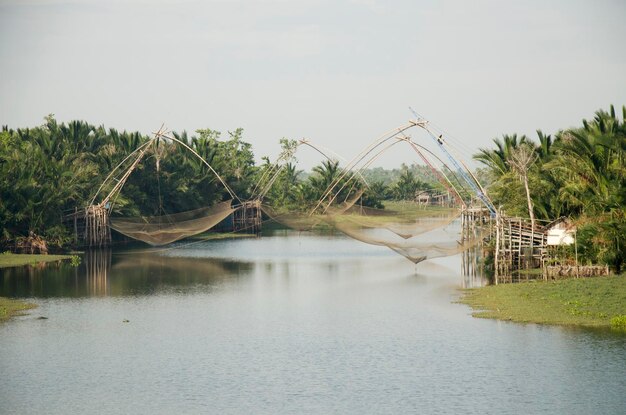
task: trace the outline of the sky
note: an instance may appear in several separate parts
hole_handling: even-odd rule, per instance
[[[626,24],[626,0],[528,0],[512,1],[498,0],[450,1],[306,0],[298,1],[174,0],[0,0],[0,124],[13,128],[39,126],[50,112],[60,121],[84,120],[90,123],[149,134],[164,124],[171,130],[192,132],[203,127],[226,132],[242,127],[258,158],[279,153],[279,138],[304,139],[349,159],[380,135],[413,119],[409,106],[442,130],[461,157],[470,160],[472,154],[503,134],[524,134],[534,137],[537,128],[549,133],[581,124],[582,118],[592,118],[596,110],[626,105]],[[393,150],[378,163],[387,168],[418,161],[409,150]],[[297,154],[301,166],[307,169],[320,161],[319,154],[304,149]],[[418,142],[429,141],[429,137],[416,131],[410,135]]]

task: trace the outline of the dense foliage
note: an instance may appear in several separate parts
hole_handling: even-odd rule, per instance
[[[106,176],[133,151],[150,138],[144,135],[97,127],[81,121],[60,124],[49,115],[41,127],[13,130],[4,127],[0,137],[0,219],[2,242],[7,245],[29,234],[43,235],[50,245],[62,246],[68,242],[68,233],[62,223],[62,215],[87,206]],[[130,177],[123,191],[115,201],[115,213],[120,214],[132,214],[157,215],[206,206],[229,196],[207,167],[189,152],[170,142],[161,141],[148,153]],[[188,138],[185,133],[176,136],[202,155],[215,169],[219,169],[235,191],[245,197],[255,172],[254,160],[250,145],[242,140],[242,129],[230,133],[227,140],[219,141],[219,132],[199,129],[198,136]]]
[[[537,131],[537,142],[525,136],[505,135],[500,139],[494,139],[495,149],[481,149],[475,158],[486,166],[490,184],[488,191],[495,204],[503,207],[507,214],[549,220],[565,216],[572,218],[577,226],[578,248],[582,258],[590,262],[608,263],[619,273],[626,258],[626,145],[626,107],[622,108],[621,121],[612,106],[609,111],[597,111],[593,120],[583,120],[582,127],[561,131],[553,136]],[[524,169],[520,169],[520,161],[526,162]],[[529,190],[528,195],[525,190],[525,180]]]
[[[626,258],[626,166],[626,127],[624,121],[625,107],[620,121],[612,106],[610,111],[598,111],[592,120],[584,121],[582,127],[561,131],[553,136],[538,131],[536,142],[525,136],[509,135],[494,140],[495,149],[482,149],[474,157],[485,166],[478,174],[487,184],[490,197],[509,214],[546,220],[567,216],[573,219],[578,227],[579,252],[582,258],[592,262],[608,263],[619,271]],[[49,115],[42,126],[13,130],[3,127],[0,137],[0,244],[8,246],[30,234],[41,235],[52,245],[63,246],[69,242],[68,232],[62,222],[62,216],[88,205],[103,181],[115,166],[150,138],[139,133],[121,132],[81,121],[59,123]],[[114,215],[159,215],[185,211],[229,199],[230,195],[209,168],[190,152],[169,140],[162,140],[149,151],[128,180],[120,196],[115,199]],[[276,164],[266,157],[256,166],[251,144],[244,140],[242,128],[231,132],[225,137],[215,130],[201,129],[191,136],[173,133],[209,163],[240,198],[245,199],[259,195],[258,183],[263,176],[270,177]],[[315,205],[330,183],[340,177],[342,169],[336,161],[325,160],[308,174],[298,170],[293,153],[298,144],[294,141],[282,139],[284,166],[268,188],[264,201],[274,206],[292,209],[308,209]],[[419,191],[442,189],[425,166],[403,166],[391,171],[378,168],[363,171],[363,179],[350,182],[344,177],[337,189],[343,189],[337,200],[342,200],[360,188],[365,191],[360,202],[366,206],[381,207],[381,200],[412,200]]]
[[[10,248],[17,241],[30,235],[40,235],[52,246],[64,246],[70,242],[69,233],[62,221],[63,215],[85,207],[90,204],[100,185],[111,171],[136,149],[149,140],[149,136],[92,125],[82,121],[60,123],[50,114],[41,126],[14,130],[4,127],[0,133],[0,244]],[[148,152],[129,177],[121,193],[115,199],[113,214],[130,216],[171,214],[210,205],[230,198],[228,192],[206,165],[189,151],[169,140],[160,140]],[[261,191],[256,185],[264,174],[272,172],[274,164],[266,157],[261,165],[256,166],[251,144],[244,140],[242,128],[231,132],[224,139],[219,131],[201,128],[195,135],[171,133],[174,137],[185,143],[207,161],[241,199],[253,197]],[[285,164],[265,196],[266,203],[291,209],[306,209],[314,205],[330,183],[340,175],[341,168],[336,161],[326,160],[304,178],[297,168],[292,154],[297,146],[295,141],[282,139],[281,144],[286,155]],[[361,203],[366,206],[381,207],[381,199],[413,199],[416,190],[431,188],[417,167],[404,166],[398,174],[391,172],[386,183],[376,182],[364,192]],[[345,186],[338,200],[364,186],[362,181],[348,183],[344,178],[339,187]],[[110,191],[110,186],[100,192],[96,204]],[[129,166],[128,160],[122,167]]]

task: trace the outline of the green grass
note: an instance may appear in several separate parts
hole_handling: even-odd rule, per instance
[[[63,260],[72,260],[79,257],[72,255],[48,255],[14,254],[6,252],[0,255],[0,268],[14,267]],[[0,324],[14,316],[23,315],[25,311],[36,307],[37,305],[17,300],[0,297]]]
[[[611,328],[621,331],[626,331],[626,315],[620,315],[613,317],[611,320]]]
[[[432,206],[420,206],[413,202],[407,201],[384,201],[385,209],[380,211],[382,215],[371,215],[345,214],[334,216],[333,220],[340,222],[354,220],[356,219],[358,223],[369,226],[383,226],[395,223],[411,223],[421,218],[434,217],[444,217],[453,215],[459,210],[451,208]]]
[[[256,237],[256,235],[252,233],[239,233],[229,232],[225,233],[217,232],[209,232],[205,233],[199,234],[186,238],[186,240],[217,240],[228,239],[243,238],[247,238]]]
[[[44,255],[26,254],[22,254],[2,253],[0,256],[0,268],[13,267],[39,263],[46,262],[58,261],[60,260],[71,259],[73,255]]]
[[[23,315],[25,310],[31,309],[36,307],[36,304],[27,303],[22,301],[16,300],[0,297],[0,324],[6,321],[11,317],[19,315]]]
[[[610,276],[579,279],[570,279],[555,281],[534,281],[485,287],[465,290],[460,302],[469,305],[476,310],[473,314],[475,317],[544,324],[568,325],[594,327],[611,327],[615,329],[626,328],[626,276]]]
[[[305,212],[291,212],[293,216],[290,216],[290,212],[278,210],[276,222],[270,220],[263,224],[263,229],[284,228],[289,226],[280,224],[281,221],[280,216],[284,215],[285,218],[289,218],[297,223],[302,223],[303,229],[312,226],[311,230],[323,233],[332,232],[334,229],[333,222],[340,224],[346,223],[372,227],[383,227],[391,224],[402,223],[414,223],[418,218],[433,217],[444,217],[451,216],[459,210],[450,208],[427,206],[420,206],[413,202],[403,201],[385,201],[386,210],[379,210],[380,214],[363,215],[355,213],[347,213],[330,216],[330,221],[328,216],[316,214],[310,216]]]
[[[458,211],[458,209],[454,208],[435,206],[423,206],[411,201],[384,201],[383,203],[386,211],[394,212],[396,215],[403,216],[412,216],[417,217],[428,216],[432,216],[432,214],[446,214]]]

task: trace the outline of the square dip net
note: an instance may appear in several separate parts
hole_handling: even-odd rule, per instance
[[[110,227],[115,230],[131,238],[139,240],[154,246],[159,246],[168,244],[184,238],[204,232],[212,228],[236,211],[232,206],[232,199],[211,207],[161,216],[145,216],[133,218],[110,218]]]

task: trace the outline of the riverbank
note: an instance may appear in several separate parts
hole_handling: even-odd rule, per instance
[[[15,267],[71,259],[73,255],[48,255],[22,254],[4,253],[0,255],[0,268]],[[31,309],[36,308],[36,304],[28,303],[23,301],[0,297],[0,323],[3,323],[12,317],[24,314],[24,311]]]
[[[27,303],[22,301],[16,300],[0,297],[0,324],[6,321],[12,317],[24,314],[25,310],[36,308],[36,304]]]
[[[36,264],[46,262],[52,262],[62,260],[71,259],[73,255],[46,255],[28,254],[24,254],[2,253],[0,256],[0,268],[14,267],[19,266]]]
[[[250,233],[221,232],[214,232],[211,231],[191,236],[184,240],[198,241],[202,241],[219,240],[226,239],[249,238],[253,238],[257,236],[256,234]]]
[[[472,315],[481,318],[487,318],[527,323],[597,327],[611,327],[626,331],[626,276],[614,276],[563,280],[557,281],[533,281],[498,285],[465,290],[460,302],[469,305],[475,310]]]

